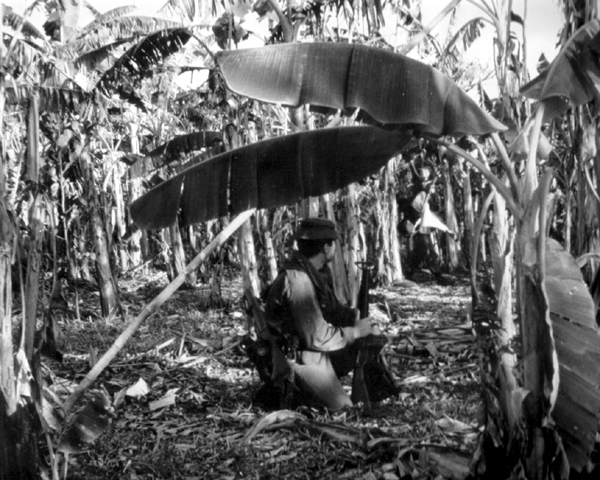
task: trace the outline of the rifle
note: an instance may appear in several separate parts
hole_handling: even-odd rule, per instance
[[[372,415],[371,398],[376,401],[386,398],[397,391],[393,384],[393,380],[384,362],[379,362],[380,353],[389,340],[382,334],[377,326],[372,334],[357,341],[358,352],[353,377],[351,398],[354,405],[363,401],[363,414]],[[369,290],[369,274],[373,267],[365,262],[360,262],[362,270],[361,284],[359,288],[357,306],[361,318],[367,318],[369,314],[368,294]],[[369,392],[365,378],[365,367],[368,363],[368,373],[380,380],[379,391]],[[373,379],[372,377],[370,384],[374,386]]]
[[[357,340],[357,346],[358,350],[356,362],[353,375],[351,399],[354,405],[363,402],[363,413],[366,415],[371,415],[371,404],[364,376],[364,367],[368,358],[366,341],[368,337]],[[373,267],[366,262],[357,262],[357,266],[362,269],[361,283],[358,294],[357,305],[359,312],[359,318],[366,318],[369,314],[369,304],[368,300],[369,284],[369,277],[370,271]]]

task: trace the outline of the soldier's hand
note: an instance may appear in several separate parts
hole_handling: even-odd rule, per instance
[[[375,333],[372,326],[373,322],[371,318],[366,318],[357,321],[354,326],[355,332],[355,338],[363,338],[373,333]]]

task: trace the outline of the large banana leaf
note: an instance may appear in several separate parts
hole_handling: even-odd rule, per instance
[[[580,270],[572,256],[556,241],[549,239],[547,243],[546,256],[546,276],[545,285],[559,366],[560,381],[557,399],[552,414],[561,437],[571,466],[579,471],[584,467],[593,449],[598,428],[598,412],[600,412],[600,339],[596,322],[595,307]]]
[[[222,51],[217,53],[217,61],[228,87],[234,92],[266,102],[279,103],[294,107],[305,104],[342,110],[360,108],[376,121],[382,124],[410,127],[422,132],[440,135],[484,134],[507,129],[503,125],[485,112],[450,79],[428,65],[399,54],[377,48],[344,43],[311,43],[275,45],[254,49]]]
[[[142,229],[158,229],[172,225],[180,213],[183,224],[190,224],[229,214],[234,214],[253,208],[270,208],[294,203],[309,196],[318,196],[345,186],[375,172],[401,151],[412,137],[409,132],[391,132],[374,127],[344,127],[304,132],[270,139],[229,151],[187,169],[149,191],[130,205],[130,210],[133,220]]]
[[[548,68],[537,77],[522,87],[521,92],[525,96],[546,102],[546,116],[551,118],[562,114],[570,107],[578,106],[600,97],[599,93],[600,67],[597,60],[600,50],[600,20],[594,19],[582,26],[568,41]]]
[[[572,467],[579,471],[585,466],[594,447],[598,425],[600,406],[600,344],[594,304],[574,259],[556,242],[549,240],[546,249],[546,279],[545,284],[556,351],[558,357],[560,381],[557,398],[552,414]],[[565,112],[568,108],[579,106],[599,97],[600,68],[597,61],[600,50],[600,20],[592,20],[579,29],[569,40],[547,70],[522,88],[522,94],[545,103],[545,118],[552,118]]]

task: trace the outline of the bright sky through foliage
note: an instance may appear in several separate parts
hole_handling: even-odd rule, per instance
[[[550,60],[555,56],[558,36],[563,20],[558,4],[558,0],[527,0],[528,10],[526,18],[526,29],[528,49],[528,66],[531,76],[535,75],[535,66],[541,53],[545,53],[546,57]],[[102,12],[121,6],[130,5],[137,5],[143,14],[151,15],[164,5],[167,0],[87,0],[97,9]],[[470,50],[467,58],[478,58],[485,62],[492,60],[490,54],[492,46],[493,27],[488,24],[484,29],[482,36]],[[478,16],[483,16],[483,12],[469,0],[463,0],[457,7],[457,19],[452,30],[454,31],[467,21]],[[448,4],[449,0],[422,0],[421,8],[423,17],[422,21],[425,26]],[[21,13],[32,2],[25,0],[3,0],[4,4],[11,6]],[[513,12],[522,17],[524,16],[524,4],[526,0],[513,0]],[[448,30],[448,21],[446,20],[435,29],[431,34],[443,37]],[[521,41],[521,30],[518,24],[513,23],[513,29]],[[473,0],[478,3],[482,0]],[[487,1],[488,4],[496,3]]]
[[[543,52],[549,61],[553,59],[557,52],[556,46],[559,39],[558,35],[563,23],[563,17],[556,0],[527,0],[528,9],[526,17],[524,11],[525,0],[513,0],[513,12],[520,17],[525,18],[526,26],[528,67],[531,78],[537,74],[535,67],[540,56]],[[494,27],[487,22],[481,37],[471,48],[467,53],[466,58],[478,60],[493,65],[492,53],[494,32]],[[469,20],[478,17],[485,17],[482,10],[468,0],[464,0],[458,5],[457,20],[453,28],[453,33]],[[422,0],[423,24],[427,25],[449,2],[449,0]],[[442,23],[431,33],[435,36],[443,36],[448,29],[448,20]],[[522,29],[520,25],[513,22],[512,29],[522,43]]]
[[[556,0],[513,0],[513,13],[526,20],[527,50],[527,65],[531,79],[537,75],[536,66],[542,52],[550,62],[557,53],[558,36],[563,22],[563,17]],[[452,26],[449,16],[432,31],[432,35],[436,37],[441,44],[469,20],[478,17],[486,18],[484,12],[474,4],[483,0],[464,0],[458,6]],[[486,23],[480,38],[469,48],[464,57],[465,61],[477,63],[482,72],[493,72],[493,39],[495,35],[494,27],[490,23]],[[91,5],[101,12],[125,5],[136,5],[142,15],[154,15],[168,0],[88,0]],[[242,25],[247,31],[256,32],[239,46],[243,48],[256,47],[265,44],[261,39],[269,35],[267,21],[259,21],[255,14],[245,15]],[[422,24],[427,25],[451,0],[421,0]],[[398,36],[396,22],[390,18],[379,32],[390,45],[405,43],[406,38]],[[26,6],[32,3],[27,0],[3,0],[4,4],[12,6],[17,12],[22,12]],[[514,21],[511,26],[517,40],[518,48],[522,48],[522,27]],[[44,14],[41,10],[31,19],[36,23],[43,24]],[[80,23],[84,24],[92,20],[91,14],[87,11]],[[484,82],[486,90],[495,88],[492,79]],[[486,0],[487,5],[503,2],[497,0]],[[527,16],[524,13],[524,5],[526,1],[528,6]],[[419,58],[423,61],[427,62],[427,58]],[[415,51],[412,55],[423,53]]]

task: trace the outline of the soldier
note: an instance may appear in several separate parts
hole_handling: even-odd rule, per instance
[[[282,348],[286,352],[293,372],[295,386],[311,401],[321,404],[331,410],[338,410],[353,404],[349,396],[344,390],[339,378],[348,374],[355,366],[358,351],[356,341],[378,332],[373,329],[374,320],[370,318],[359,319],[358,310],[341,304],[334,293],[328,263],[333,260],[338,236],[334,222],[319,218],[308,218],[303,220],[294,236],[298,248],[282,269],[268,292],[265,309],[267,323],[271,332],[282,339]]]

